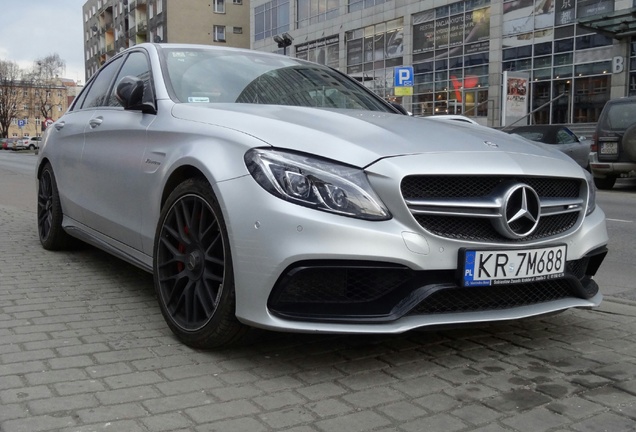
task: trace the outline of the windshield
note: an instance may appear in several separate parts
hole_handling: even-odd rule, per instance
[[[168,79],[178,101],[185,103],[234,103],[267,104],[333,108],[358,109],[389,112],[394,112],[367,90],[352,80],[327,67],[288,57],[245,51],[221,50],[197,48],[171,48],[162,50]]]

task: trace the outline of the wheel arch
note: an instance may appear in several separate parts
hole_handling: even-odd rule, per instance
[[[198,178],[210,183],[204,173],[196,167],[191,165],[182,165],[172,172],[166,182],[161,195],[160,210],[164,206],[169,196],[178,185],[189,179]]]
[[[39,161],[39,165],[37,167],[36,175],[36,179],[40,179],[42,171],[47,164],[48,162],[50,165],[50,162],[48,158],[46,156]]]

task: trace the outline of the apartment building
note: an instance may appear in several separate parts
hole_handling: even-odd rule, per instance
[[[595,123],[606,100],[636,93],[636,0],[252,0],[253,25],[250,34],[253,49],[283,53],[332,66],[355,77],[386,99],[399,102],[416,115],[465,114],[488,126],[503,126],[508,114],[518,110],[524,121],[536,123]],[[408,92],[396,92],[395,67],[413,67],[412,85]]]
[[[50,82],[35,82],[26,80],[15,82],[10,89],[4,90],[15,92],[17,101],[16,105],[18,114],[11,122],[8,131],[8,138],[21,138],[41,136],[48,120],[55,121],[63,115],[80,89],[73,80],[57,78]]]
[[[86,80],[103,64],[117,53],[131,46],[145,42],[191,43],[249,48],[250,0],[88,0],[83,7],[85,63]]]

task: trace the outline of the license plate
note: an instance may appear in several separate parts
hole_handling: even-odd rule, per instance
[[[603,154],[617,154],[618,152],[618,143],[616,142],[602,142],[600,146],[600,153]]]
[[[463,286],[487,286],[520,283],[534,282],[564,277],[567,251],[566,244],[544,248],[509,250],[465,250],[462,256],[463,260],[460,264],[460,268],[463,268],[463,276],[462,280]]]

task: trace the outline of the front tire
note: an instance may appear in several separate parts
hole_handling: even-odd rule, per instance
[[[59,250],[68,247],[71,241],[71,237],[65,232],[62,226],[63,215],[56,180],[51,166],[48,162],[44,167],[39,178],[38,187],[37,221],[39,238],[44,249],[51,250]]]
[[[169,196],[162,210],[155,237],[153,260],[154,284],[162,314],[175,335],[187,345],[197,348],[212,348],[235,343],[244,336],[248,328],[239,322],[235,315],[235,297],[233,268],[227,231],[218,202],[207,182],[197,179],[190,179],[179,185]]]

